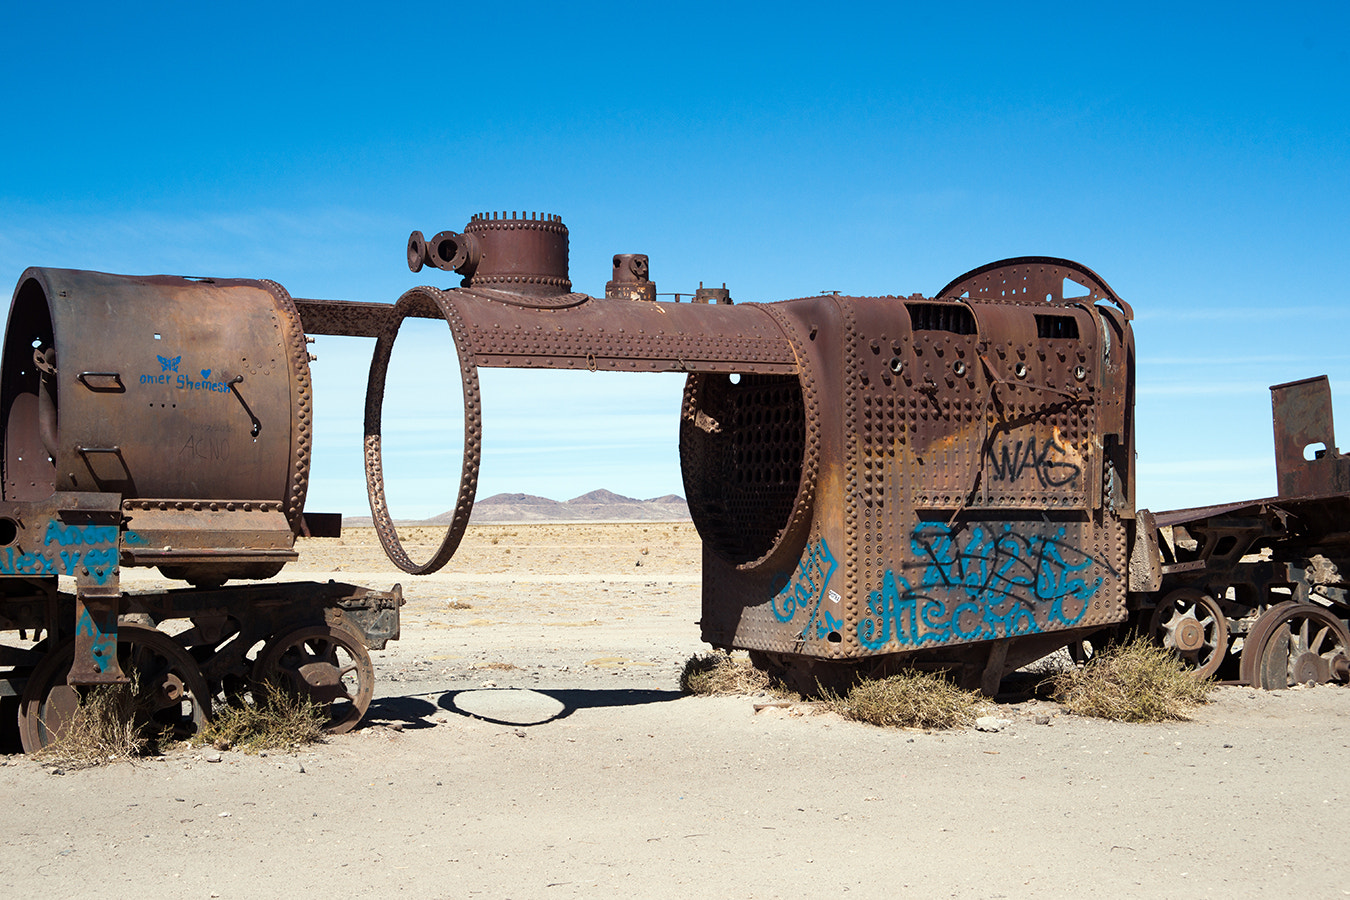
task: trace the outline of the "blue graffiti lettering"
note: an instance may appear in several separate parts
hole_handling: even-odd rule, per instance
[[[102,545],[117,542],[119,529],[116,525],[103,526],[95,525],[67,525],[54,519],[48,522],[43,541],[45,547],[55,542],[61,546],[80,545]]]
[[[14,547],[0,548],[0,575],[46,576],[87,574],[103,586],[116,571],[120,555],[118,544],[119,526],[81,525],[67,525],[55,519],[48,521],[44,534],[44,547],[55,544],[62,549],[54,553],[17,551]],[[126,542],[134,544],[145,544],[145,539],[134,532],[127,531]]]
[[[862,646],[875,650],[893,642],[914,647],[953,640],[968,641],[1002,638],[1073,626],[1082,618],[1103,582],[1101,575],[1088,580],[1089,569],[1103,564],[1064,542],[1065,528],[1059,528],[1052,537],[1017,533],[1009,522],[999,529],[975,525],[963,539],[945,525],[931,523],[918,526],[910,537],[913,553],[927,562],[917,588],[905,576],[886,570],[881,590],[869,594],[867,615],[859,620],[856,633]]]
[[[981,526],[973,527],[963,545],[958,546],[952,531],[944,525],[931,523],[916,527],[911,540],[912,551],[920,558],[929,561],[921,583],[922,588],[938,587],[962,593],[973,602],[982,599],[1020,597],[1032,602],[1058,601],[1057,606],[1062,612],[1066,600],[1082,601],[1083,609],[1102,583],[1100,576],[1091,584],[1076,575],[1089,569],[1097,561],[1064,543],[1065,529],[1060,527],[1052,537],[1015,534],[1012,523],[1004,523],[1001,534]],[[1072,615],[1075,622],[1082,614],[1082,608]]]
[[[222,380],[213,382],[208,380],[196,381],[185,375],[178,374],[175,384],[176,389],[193,391],[202,390],[219,393],[229,393],[230,388],[228,382]],[[202,370],[207,374],[211,370]]]
[[[0,574],[15,575],[42,575],[54,571],[55,563],[41,554],[21,553],[16,554],[15,548],[5,548],[4,556],[0,556]]]
[[[84,567],[88,569],[90,576],[100,585],[104,585],[116,566],[118,559],[118,550],[115,546],[99,550],[90,550],[85,552],[83,562]]]
[[[83,609],[76,627],[76,636],[92,636],[91,650],[95,666],[101,672],[106,671],[115,649],[115,642],[109,634],[101,630],[87,609]]]
[[[42,576],[56,573],[55,562],[44,555],[39,553],[25,553],[20,555],[15,565],[16,570],[21,574]]]
[[[813,633],[816,638],[826,637],[830,632],[842,629],[844,623],[826,611],[821,619],[821,603],[827,593],[829,582],[838,565],[826,541],[821,539],[810,544],[792,576],[782,572],[776,582],[783,586],[771,597],[771,610],[777,621],[791,622],[801,610],[810,610],[799,636],[806,639]],[[837,603],[837,594],[829,592],[831,599]]]
[[[206,391],[224,396],[230,393],[230,383],[221,373],[217,373],[217,381],[210,380],[214,369],[209,368],[197,370],[201,376],[201,381],[194,380],[190,374],[180,373],[179,369],[182,358],[181,354],[172,358],[156,355],[162,369],[156,373],[145,373],[140,376],[140,385],[167,385],[179,390],[194,391]]]

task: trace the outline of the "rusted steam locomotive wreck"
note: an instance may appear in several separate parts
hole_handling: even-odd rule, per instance
[[[1066,646],[1077,656],[1124,627],[1149,632],[1197,670],[1266,687],[1350,679],[1350,599],[1344,582],[1350,473],[1335,447],[1326,378],[1273,387],[1279,492],[1274,498],[1156,514],[1135,508],[1133,312],[1092,270],[1060,258],[1009,259],[968,272],[931,296],[827,296],[734,305],[727,289],[700,289],[692,303],[658,302],[645,255],[616,254],[604,298],[571,291],[567,229],[555,215],[476,215],[463,231],[409,239],[408,266],[458,273],[458,288],[415,287],[391,304],[293,298],[273,281],[120,276],[49,268],[25,271],[13,295],[0,371],[4,479],[0,512],[0,629],[18,636],[0,648],[0,691],[29,751],[50,741],[88,686],[138,679],[156,723],[186,735],[208,718],[212,704],[259,681],[278,682],[328,705],[332,730],[352,728],[370,703],[374,677],[368,651],[398,637],[401,593],[333,583],[234,584],[274,576],[294,555],[295,536],[337,534],[337,517],[306,514],[312,403],[306,335],[360,335],[376,339],[365,408],[367,483],[377,532],[392,562],[412,575],[435,572],[450,560],[465,531],[475,494],[482,432],[479,366],[687,373],[679,434],[685,490],[703,545],[702,638],[717,647],[748,649],[756,663],[808,687],[909,666],[945,669],[992,694],[1009,671]],[[459,362],[466,417],[461,483],[445,538],[429,560],[414,561],[402,547],[384,501],[380,424],[385,377],[400,324],[408,317],[444,319]],[[123,592],[121,570],[141,566],[190,586],[163,592]],[[188,619],[174,635],[155,624]]]

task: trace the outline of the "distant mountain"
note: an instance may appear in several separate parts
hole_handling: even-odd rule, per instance
[[[609,504],[629,504],[642,502],[635,499],[619,495],[605,489],[598,489],[566,501],[570,505]]]
[[[541,521],[674,521],[690,519],[687,505],[683,498],[673,495],[646,501],[620,495],[605,489],[597,489],[562,503],[545,498],[521,494],[498,494],[475,503],[470,522],[476,524]],[[449,513],[442,515],[445,521],[449,520]]]
[[[683,521],[691,519],[685,498],[672,494],[648,500],[641,500],[620,495],[605,489],[598,489],[563,502],[525,493],[501,493],[476,500],[470,520],[471,524],[479,524],[582,521]],[[399,520],[400,524],[447,525],[452,519],[454,511],[448,511],[417,523],[407,520]],[[344,524],[353,527],[371,526],[371,517],[344,517]]]

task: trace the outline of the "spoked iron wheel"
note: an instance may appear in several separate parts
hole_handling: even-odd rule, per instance
[[[1207,678],[1215,674],[1227,656],[1230,634],[1226,617],[1216,600],[1208,594],[1192,588],[1183,588],[1173,591],[1160,601],[1153,614],[1150,630],[1155,639],[1193,669],[1196,678]]]
[[[307,697],[324,709],[327,715],[325,730],[331,733],[345,733],[355,726],[365,714],[373,696],[374,672],[370,656],[358,638],[344,629],[325,626],[310,626],[297,630],[269,643],[259,656],[254,677],[259,681],[272,683],[299,696]]]
[[[129,692],[123,705],[138,727],[175,740],[188,739],[207,723],[210,713],[210,695],[201,670],[185,649],[169,636],[153,628],[122,623],[118,630],[118,658],[123,672],[132,679],[131,684],[112,688]],[[25,752],[36,752],[59,738],[91,687],[72,687],[66,683],[74,658],[74,639],[69,639],[49,652],[34,669],[21,698],[18,717],[22,745]]]
[[[1241,662],[1242,679],[1251,685],[1273,690],[1300,684],[1345,681],[1350,675],[1350,630],[1332,611],[1314,603],[1287,601],[1272,607],[1258,618],[1245,642]]]
[[[208,675],[208,685],[212,693],[212,709],[218,711],[226,708],[243,709],[256,703],[254,674],[258,657],[265,645],[260,635],[249,644],[249,638],[241,637],[240,627],[234,623],[208,641],[197,627],[178,636],[179,640],[189,646],[189,651],[201,662]]]

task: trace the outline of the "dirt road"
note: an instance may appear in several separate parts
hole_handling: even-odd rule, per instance
[[[335,578],[382,588],[401,579],[408,597],[402,640],[376,654],[378,693],[365,727],[295,755],[177,752],[164,758],[57,775],[24,756],[0,757],[0,886],[5,896],[250,897],[313,893],[431,897],[797,897],[1342,896],[1350,892],[1342,819],[1350,794],[1350,691],[1332,686],[1267,693],[1227,687],[1189,724],[1127,726],[1065,716],[1044,702],[993,708],[1009,724],[998,733],[884,731],[803,707],[755,709],[765,699],[681,697],[675,680],[685,659],[698,650],[698,551],[692,526],[643,523],[629,526],[494,526],[474,529],[447,573],[413,581],[390,568],[366,533],[352,533],[341,543],[310,541],[287,578]]]

